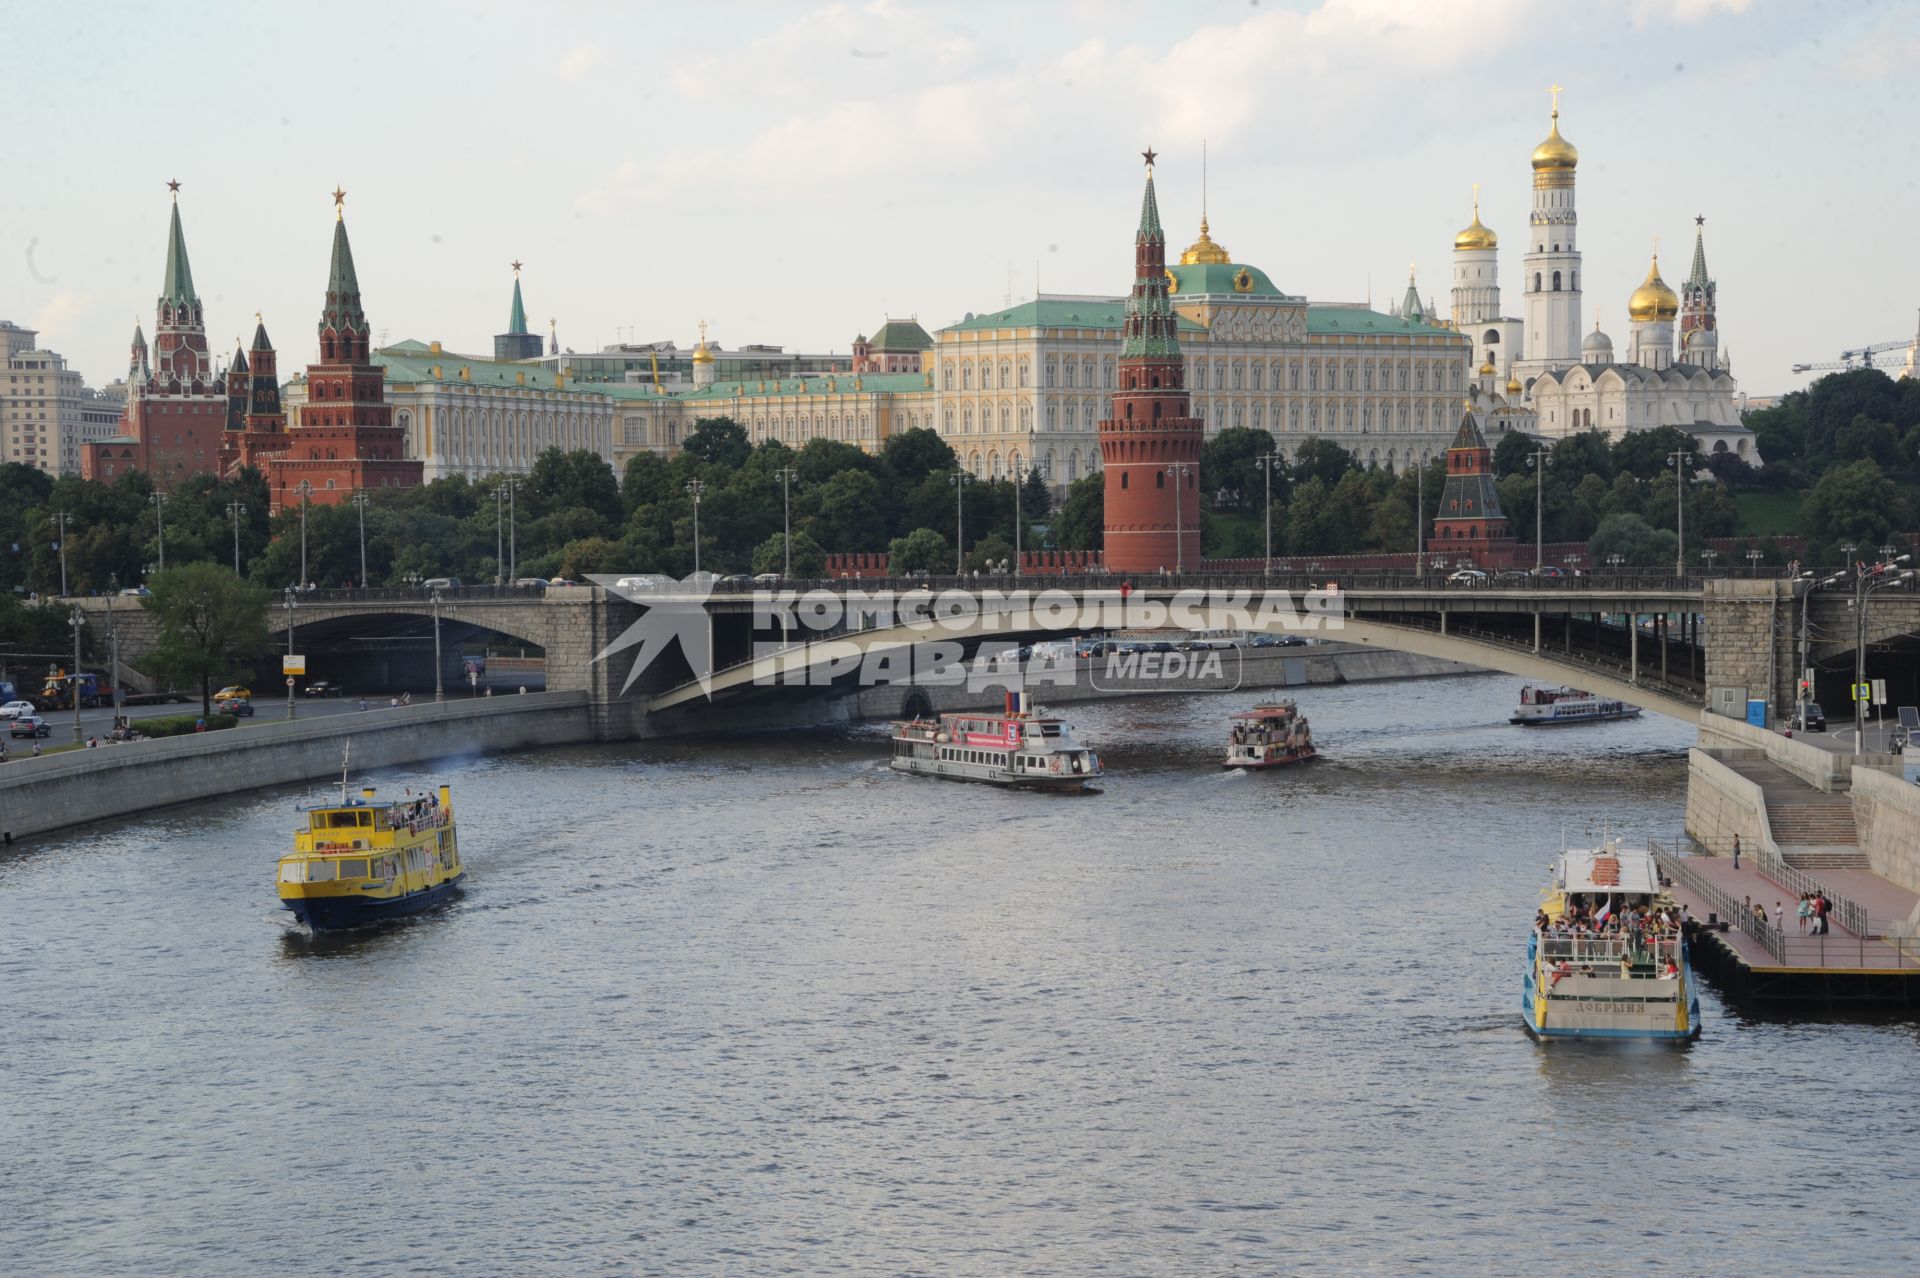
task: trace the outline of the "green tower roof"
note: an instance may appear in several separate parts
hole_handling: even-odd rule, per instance
[[[519,278],[516,271],[514,282],[510,317],[507,333],[511,335],[525,335],[528,331]]]
[[[178,211],[177,198],[172,207],[167,254],[161,297],[162,301],[183,302],[196,302],[189,261]]]

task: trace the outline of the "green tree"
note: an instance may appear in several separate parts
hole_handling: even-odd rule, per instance
[[[792,538],[792,576],[799,579],[818,578],[825,575],[825,550],[805,532],[798,532]],[[751,568],[755,574],[786,572],[785,533],[775,533],[760,544],[753,552]]]
[[[1663,426],[1650,430],[1628,432],[1613,444],[1611,461],[1615,472],[1631,474],[1641,479],[1651,479],[1672,469],[1668,465],[1671,454],[1682,451],[1692,453],[1697,451],[1697,441],[1690,435],[1672,426]]]
[[[731,418],[723,417],[698,418],[682,442],[682,452],[707,465],[720,466],[737,471],[747,463],[752,447],[746,431]]]
[[[1021,484],[1020,505],[1023,516],[1030,523],[1046,523],[1053,509],[1052,489],[1038,468],[1030,468]]]
[[[1808,535],[1825,542],[1852,542],[1860,546],[1877,547],[1898,527],[1906,526],[1907,512],[1895,485],[1872,460],[1863,460],[1828,471],[1802,502],[1802,519]]]
[[[1073,481],[1068,487],[1067,496],[1052,527],[1056,543],[1062,550],[1095,551],[1102,549],[1104,542],[1104,476],[1097,472]]]
[[[1215,495],[1215,508],[1244,514],[1262,510],[1265,494],[1265,479],[1258,458],[1278,452],[1273,436],[1265,430],[1234,427],[1222,431],[1203,443],[1200,461],[1200,490]],[[1287,474],[1284,467],[1275,467],[1276,501],[1285,502],[1287,495]]]
[[[1898,421],[1903,409],[1903,394],[1891,377],[1880,369],[1862,368],[1827,374],[1816,381],[1806,390],[1805,456],[1818,467],[1826,464],[1837,455],[1838,435],[1862,415],[1872,421]]]
[[[817,490],[818,510],[803,528],[816,543],[837,553],[869,551],[885,541],[889,525],[881,483],[867,471],[849,469],[831,475]]]
[[[928,528],[919,528],[903,537],[894,539],[889,546],[890,570],[897,577],[919,572],[943,574],[954,568],[954,554],[951,544],[940,534]]]
[[[1015,553],[1014,546],[1007,538],[997,531],[980,539],[966,558],[966,569],[984,573],[999,572],[1001,563],[1007,564],[1010,572]]]
[[[930,475],[955,469],[959,462],[953,450],[933,429],[916,427],[889,436],[881,454],[883,460],[896,478],[905,486],[918,485]]]
[[[1899,432],[1890,422],[1876,421],[1860,414],[1850,424],[1840,429],[1835,438],[1835,454],[1838,461],[1846,463],[1870,458],[1884,470],[1903,468],[1907,460],[1902,454],[1902,443]]]
[[[1333,508],[1330,490],[1324,480],[1316,475],[1295,486],[1292,501],[1287,511],[1286,542],[1291,554],[1330,554],[1340,551],[1341,524]]]
[[[1807,432],[1807,398],[1804,392],[1791,392],[1768,408],[1750,409],[1743,415],[1742,424],[1754,432],[1760,453],[1770,463],[1782,463],[1804,458]]]
[[[1344,448],[1328,439],[1315,437],[1302,444],[1296,452],[1291,467],[1291,479],[1296,485],[1317,477],[1328,490],[1339,481],[1341,476],[1357,465],[1354,456]]]
[[[153,662],[161,674],[175,684],[199,683],[203,714],[211,716],[212,680],[217,676],[249,677],[253,671],[245,664],[269,647],[265,611],[272,598],[266,589],[236,577],[228,567],[203,562],[168,568],[149,579],[152,593],[141,602],[154,616],[157,631]]]
[[[673,475],[667,459],[659,454],[645,450],[629,458],[623,477],[622,492],[628,515],[638,506],[666,501],[673,490]]]
[[[1508,432],[1494,449],[1492,458],[1495,475],[1501,477],[1532,474],[1529,461],[1536,447],[1536,440],[1518,430]]]
[[[1676,551],[1676,537],[1672,531],[1653,528],[1637,514],[1609,515],[1602,521],[1589,542],[1589,549],[1596,567],[1608,566],[1610,557],[1618,553],[1627,566],[1657,567],[1673,565]]]

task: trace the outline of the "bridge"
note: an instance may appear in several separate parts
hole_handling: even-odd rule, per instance
[[[312,591],[279,601],[265,619],[278,647],[291,624],[311,676],[358,686],[431,691],[435,630],[439,630],[440,680],[450,693],[464,691],[463,656],[481,649],[543,656],[548,690],[587,692],[603,736],[618,737],[763,724],[815,722],[878,671],[900,687],[902,709],[921,658],[974,663],[985,650],[1077,635],[1174,633],[1189,622],[1227,619],[1241,633],[1314,635],[1498,670],[1535,682],[1571,683],[1655,712],[1693,721],[1702,707],[1739,718],[1749,698],[1767,699],[1782,716],[1792,707],[1804,631],[1808,663],[1817,669],[1815,697],[1836,709],[1847,705],[1859,628],[1851,590],[1758,576],[1688,576],[1629,571],[1503,584],[1450,584],[1441,578],[1386,574],[1193,575],[1122,582],[1110,577],[794,581],[770,591],[718,583],[710,592],[628,596],[598,586],[442,589],[439,601],[420,589]],[[1920,592],[1904,586],[1874,595],[1866,624],[1868,678],[1886,678],[1891,703],[1920,703]],[[135,665],[153,647],[152,619],[129,600],[83,599],[96,638],[117,629],[123,661]],[[635,623],[660,607],[693,615],[678,644],[635,645],[596,659]],[[695,678],[695,664],[710,661],[708,678]]]

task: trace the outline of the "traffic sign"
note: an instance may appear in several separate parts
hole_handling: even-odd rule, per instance
[[[292,675],[306,674],[306,658],[304,654],[287,654],[282,657],[283,674]]]
[[[1871,700],[1877,704],[1886,704],[1886,684],[1884,679],[1873,679],[1871,683]]]

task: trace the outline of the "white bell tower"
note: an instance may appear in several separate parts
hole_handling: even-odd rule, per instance
[[[1525,356],[1518,366],[1523,376],[1574,364],[1580,359],[1581,325],[1581,261],[1577,246],[1577,215],[1575,197],[1575,173],[1578,161],[1578,150],[1560,135],[1557,122],[1560,86],[1554,85],[1550,133],[1532,152],[1533,195],[1524,283]]]

